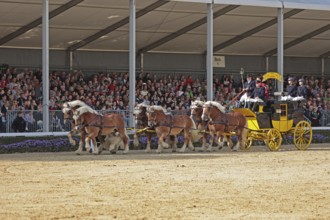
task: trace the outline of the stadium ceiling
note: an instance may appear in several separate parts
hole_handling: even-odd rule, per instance
[[[330,57],[330,0],[240,0],[236,1],[226,0],[177,0],[173,1],[159,0],[136,0],[136,50],[140,53],[152,52],[187,53],[203,54],[206,50],[207,20],[207,3],[214,2],[214,53],[225,55],[257,55],[272,56],[277,54],[277,8],[284,7],[284,55],[302,57]],[[102,51],[129,51],[129,0],[49,0],[50,22],[50,49],[73,51],[79,50]],[[0,0],[0,48],[42,48],[42,0]]]

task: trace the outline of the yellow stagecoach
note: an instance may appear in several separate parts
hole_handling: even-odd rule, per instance
[[[248,108],[234,108],[233,111],[243,113],[248,121],[248,131],[247,140],[245,146],[242,150],[247,150],[251,148],[253,141],[262,140],[270,150],[275,151],[279,150],[282,143],[283,135],[291,136],[297,149],[301,150],[305,150],[310,146],[312,139],[312,130],[310,121],[304,117],[303,113],[302,102],[298,101],[276,101],[272,102],[268,102],[263,104],[259,104],[258,111],[255,112]],[[272,77],[270,78],[275,78],[279,80],[280,75],[276,73],[271,73]],[[264,80],[268,79],[267,74],[264,78]]]

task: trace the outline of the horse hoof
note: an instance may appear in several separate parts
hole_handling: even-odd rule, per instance
[[[80,151],[75,151],[76,156],[77,155],[81,155],[82,152]]]
[[[224,147],[220,146],[219,145],[218,150],[222,150],[222,148]]]
[[[111,154],[116,154],[118,152],[114,151],[110,151]]]
[[[150,153],[150,150],[145,150],[145,153]]]

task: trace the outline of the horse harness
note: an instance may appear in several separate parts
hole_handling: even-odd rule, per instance
[[[101,135],[103,130],[103,128],[115,128],[114,134],[117,130],[117,126],[104,126],[104,115],[100,114],[95,115],[92,119],[91,122],[95,122],[94,121],[97,120],[97,121],[94,123],[88,123],[90,124],[83,123],[79,125],[77,125],[80,129],[84,129],[84,128],[89,126],[90,127],[96,127],[100,128],[99,134],[97,135]],[[100,120],[98,120],[96,119],[98,119]]]

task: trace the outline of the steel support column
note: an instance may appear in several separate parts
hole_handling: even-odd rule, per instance
[[[43,96],[43,132],[49,132],[49,126],[50,128],[49,119],[49,0],[43,0],[42,25],[42,82],[43,88],[42,86]]]
[[[209,101],[213,101],[213,4],[207,4],[208,9],[207,22],[207,52],[206,61],[207,79],[207,100]]]
[[[284,91],[283,87],[284,71],[284,63],[283,65],[284,58],[283,60],[284,54],[284,23],[283,14],[284,10],[283,7],[278,9],[278,24],[277,43],[277,71],[282,77],[282,81],[278,81],[278,90],[279,92],[283,92]]]
[[[135,103],[135,98],[136,100],[135,94],[136,64],[136,11],[136,1],[134,0],[129,0],[130,6],[129,27],[129,127],[135,127],[135,120],[133,114]]]

